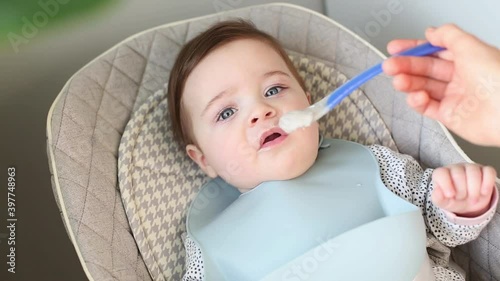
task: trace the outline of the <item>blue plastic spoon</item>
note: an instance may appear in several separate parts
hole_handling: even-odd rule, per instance
[[[316,103],[303,110],[286,112],[280,119],[279,125],[285,132],[290,133],[298,128],[310,126],[315,121],[319,119],[330,111],[352,92],[369,80],[383,72],[381,62],[356,76]],[[395,56],[426,56],[445,49],[441,47],[434,46],[429,43],[425,43],[415,47],[394,55]]]

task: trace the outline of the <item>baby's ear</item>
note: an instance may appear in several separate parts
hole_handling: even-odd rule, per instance
[[[311,96],[309,92],[306,92],[306,95],[308,99],[310,105],[312,103],[311,98]]]
[[[203,171],[206,174],[210,177],[213,178],[217,177],[217,174],[215,170],[207,163],[206,158],[203,153],[196,145],[192,144],[188,144],[186,147],[186,151],[188,155]]]

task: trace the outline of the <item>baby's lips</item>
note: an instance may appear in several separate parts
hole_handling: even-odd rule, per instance
[[[284,130],[277,126],[265,131],[261,134],[259,145],[260,149],[263,145],[267,137],[275,133],[277,133],[283,136],[284,136],[288,135]]]

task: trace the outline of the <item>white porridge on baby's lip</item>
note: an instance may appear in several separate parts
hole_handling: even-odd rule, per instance
[[[285,114],[280,118],[279,123],[279,127],[283,129],[286,133],[290,133],[301,127],[306,127],[310,125],[314,121],[314,117],[312,112],[308,111],[290,111]]]

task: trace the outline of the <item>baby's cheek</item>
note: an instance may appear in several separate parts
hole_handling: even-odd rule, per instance
[[[242,170],[242,165],[241,163],[243,159],[238,151],[230,148],[226,146],[219,149],[217,154],[213,155],[214,159],[216,162],[216,168],[219,174],[224,177],[224,176],[229,178],[237,176],[241,174]]]
[[[237,161],[233,160],[229,160],[231,161],[227,162],[224,168],[224,172],[227,178],[226,180],[231,179],[234,177],[237,177],[241,175],[243,170],[241,164]]]
[[[256,185],[254,182],[257,179],[255,174],[256,170],[251,168],[246,161],[239,161],[232,159],[234,160],[230,160],[221,166],[221,170],[219,175],[227,182],[232,185],[238,188],[244,188],[242,189],[250,188]]]
[[[238,146],[235,157],[238,159],[239,159],[243,160],[241,161],[248,160],[253,157],[256,153],[254,148],[252,146],[245,142],[241,142]]]
[[[303,138],[304,142],[302,152],[303,150],[302,158],[303,156],[304,165],[312,165],[314,162],[316,158],[318,153],[319,135],[318,127],[317,123],[315,123],[304,131],[305,136]]]

